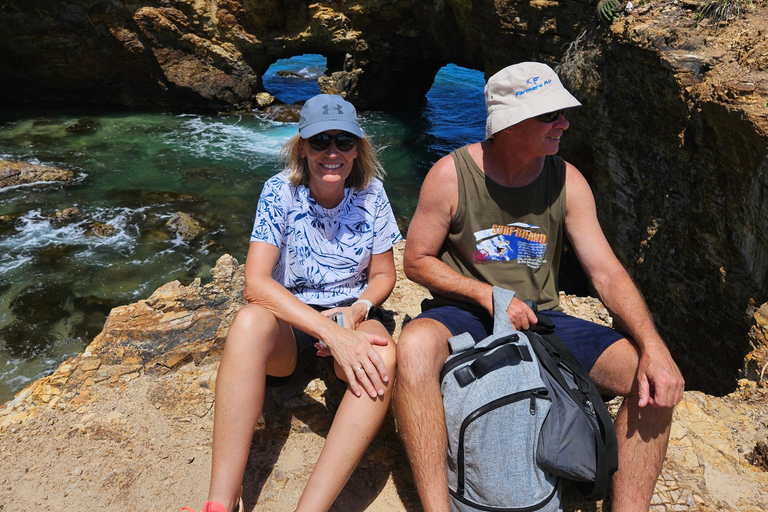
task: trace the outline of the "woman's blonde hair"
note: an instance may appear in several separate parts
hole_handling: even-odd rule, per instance
[[[358,138],[356,144],[358,155],[354,160],[352,170],[345,182],[345,186],[358,190],[366,188],[370,185],[374,177],[383,180],[386,174],[378,158],[376,151],[368,139],[368,137]],[[288,179],[294,185],[301,185],[308,186],[310,175],[306,158],[301,158],[301,143],[308,143],[298,134],[284,144],[280,152],[280,161],[284,163],[286,169],[289,173]]]

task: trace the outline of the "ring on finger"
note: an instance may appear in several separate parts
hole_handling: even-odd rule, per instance
[[[357,372],[363,369],[362,366],[360,366],[356,368],[355,367],[354,372]]]

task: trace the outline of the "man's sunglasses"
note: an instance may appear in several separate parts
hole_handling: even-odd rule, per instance
[[[346,132],[341,132],[333,136],[324,132],[308,138],[309,145],[316,151],[325,151],[330,145],[331,141],[333,141],[337,149],[342,152],[346,152],[351,150],[355,147],[358,137]]]
[[[567,109],[562,109],[564,110],[560,110],[539,115],[534,118],[541,122],[548,123],[556,121],[560,115],[566,116]]]

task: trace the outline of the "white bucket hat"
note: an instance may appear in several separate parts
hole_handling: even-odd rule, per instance
[[[568,108],[581,106],[580,102],[565,89],[554,70],[545,64],[536,62],[523,62],[505,68],[490,77],[485,87],[485,99],[487,112],[486,129],[486,139],[492,138],[494,134],[508,127],[535,116]]]
[[[300,136],[305,139],[327,130],[340,130],[348,132],[360,138],[365,137],[358,122],[356,110],[352,104],[337,95],[319,94],[306,101],[302,108],[298,125]]]

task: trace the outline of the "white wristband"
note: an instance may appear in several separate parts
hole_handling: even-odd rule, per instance
[[[373,308],[373,304],[371,301],[364,299],[358,299],[357,301],[352,304],[352,306],[353,306],[359,303],[366,305],[367,309],[366,314],[365,312],[364,320],[367,320],[369,316],[370,312]]]

